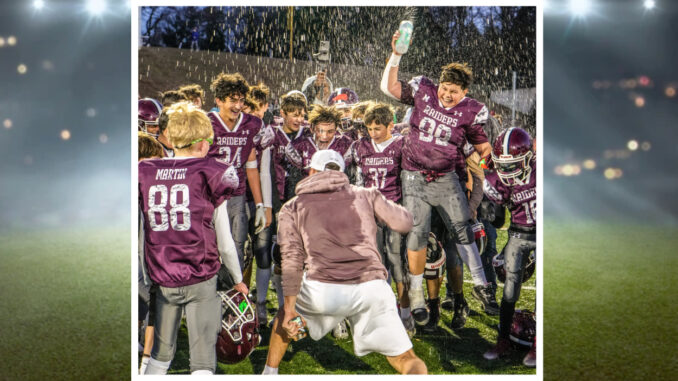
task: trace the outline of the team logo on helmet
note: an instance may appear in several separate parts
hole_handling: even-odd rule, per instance
[[[491,155],[497,175],[502,183],[508,186],[517,185],[523,185],[527,183],[532,170],[530,162],[533,157],[532,146],[532,140],[529,134],[521,128],[515,127],[511,127],[499,135],[495,141]]]

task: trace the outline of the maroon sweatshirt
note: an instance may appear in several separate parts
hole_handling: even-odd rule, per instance
[[[296,188],[297,196],[293,198],[282,207],[278,217],[278,242],[280,246],[282,258],[282,274],[283,292],[285,296],[298,296],[304,270],[308,279],[322,282],[340,284],[356,284],[374,280],[387,278],[387,271],[377,250],[375,217],[389,226],[392,230],[404,234],[411,230],[413,223],[412,215],[403,207],[385,198],[378,189],[357,187],[349,184],[347,176],[343,172],[328,170],[308,177],[299,182]]]

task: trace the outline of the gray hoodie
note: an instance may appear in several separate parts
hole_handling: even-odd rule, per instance
[[[413,223],[412,215],[403,207],[386,199],[377,188],[363,188],[350,185],[347,177],[343,172],[328,170],[306,178],[299,182],[296,188],[297,196],[293,198],[282,207],[278,217],[278,237],[282,258],[282,274],[283,292],[285,296],[298,295],[304,270],[308,279],[327,283],[344,284],[356,284],[378,279],[387,279],[387,273],[376,245],[376,227],[375,217],[397,232],[404,234],[411,230]]]

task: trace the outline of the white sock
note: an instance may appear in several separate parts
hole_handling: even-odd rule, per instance
[[[267,365],[265,365],[265,367],[262,373],[262,375],[277,375],[278,373],[278,368],[274,368],[270,367]]]
[[[203,369],[202,370],[198,370],[191,372],[191,375],[213,375],[213,373],[211,370]]]
[[[479,285],[484,286],[487,282],[483,268],[482,262],[476,245],[474,241],[474,243],[465,245],[456,244],[457,249],[463,261],[469,268],[474,283],[477,287]]]
[[[408,275],[410,282],[409,286],[411,290],[417,289],[421,289],[423,286],[422,287],[423,277],[423,273],[418,275],[408,274]]]
[[[163,362],[155,359],[151,357],[148,363],[144,374],[155,375],[163,375],[167,374],[167,370],[168,370],[172,361]]]
[[[140,367],[139,374],[141,375],[145,374],[146,369],[149,361],[150,357],[142,357],[142,362]]]
[[[410,307],[405,307],[407,308],[401,308],[400,311],[400,315],[401,319],[404,319],[409,318],[410,314],[411,315]]]
[[[284,300],[283,290],[282,288],[281,275],[277,274],[274,273],[271,278],[276,290],[277,297],[278,301],[278,309],[279,309],[283,308]]]
[[[266,298],[268,290],[268,284],[270,279],[271,273],[271,268],[263,269],[257,267],[256,276],[257,302],[258,304],[262,304],[266,302]]]

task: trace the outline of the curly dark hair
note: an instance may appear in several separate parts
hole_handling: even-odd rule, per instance
[[[223,101],[228,97],[235,95],[247,96],[249,92],[249,86],[246,80],[240,73],[228,74],[221,72],[211,84],[210,88],[215,97]]]
[[[442,72],[440,78],[440,83],[446,82],[450,82],[459,85],[463,89],[468,89],[473,80],[473,75],[472,70],[467,63],[462,63],[454,62],[442,67]]]

